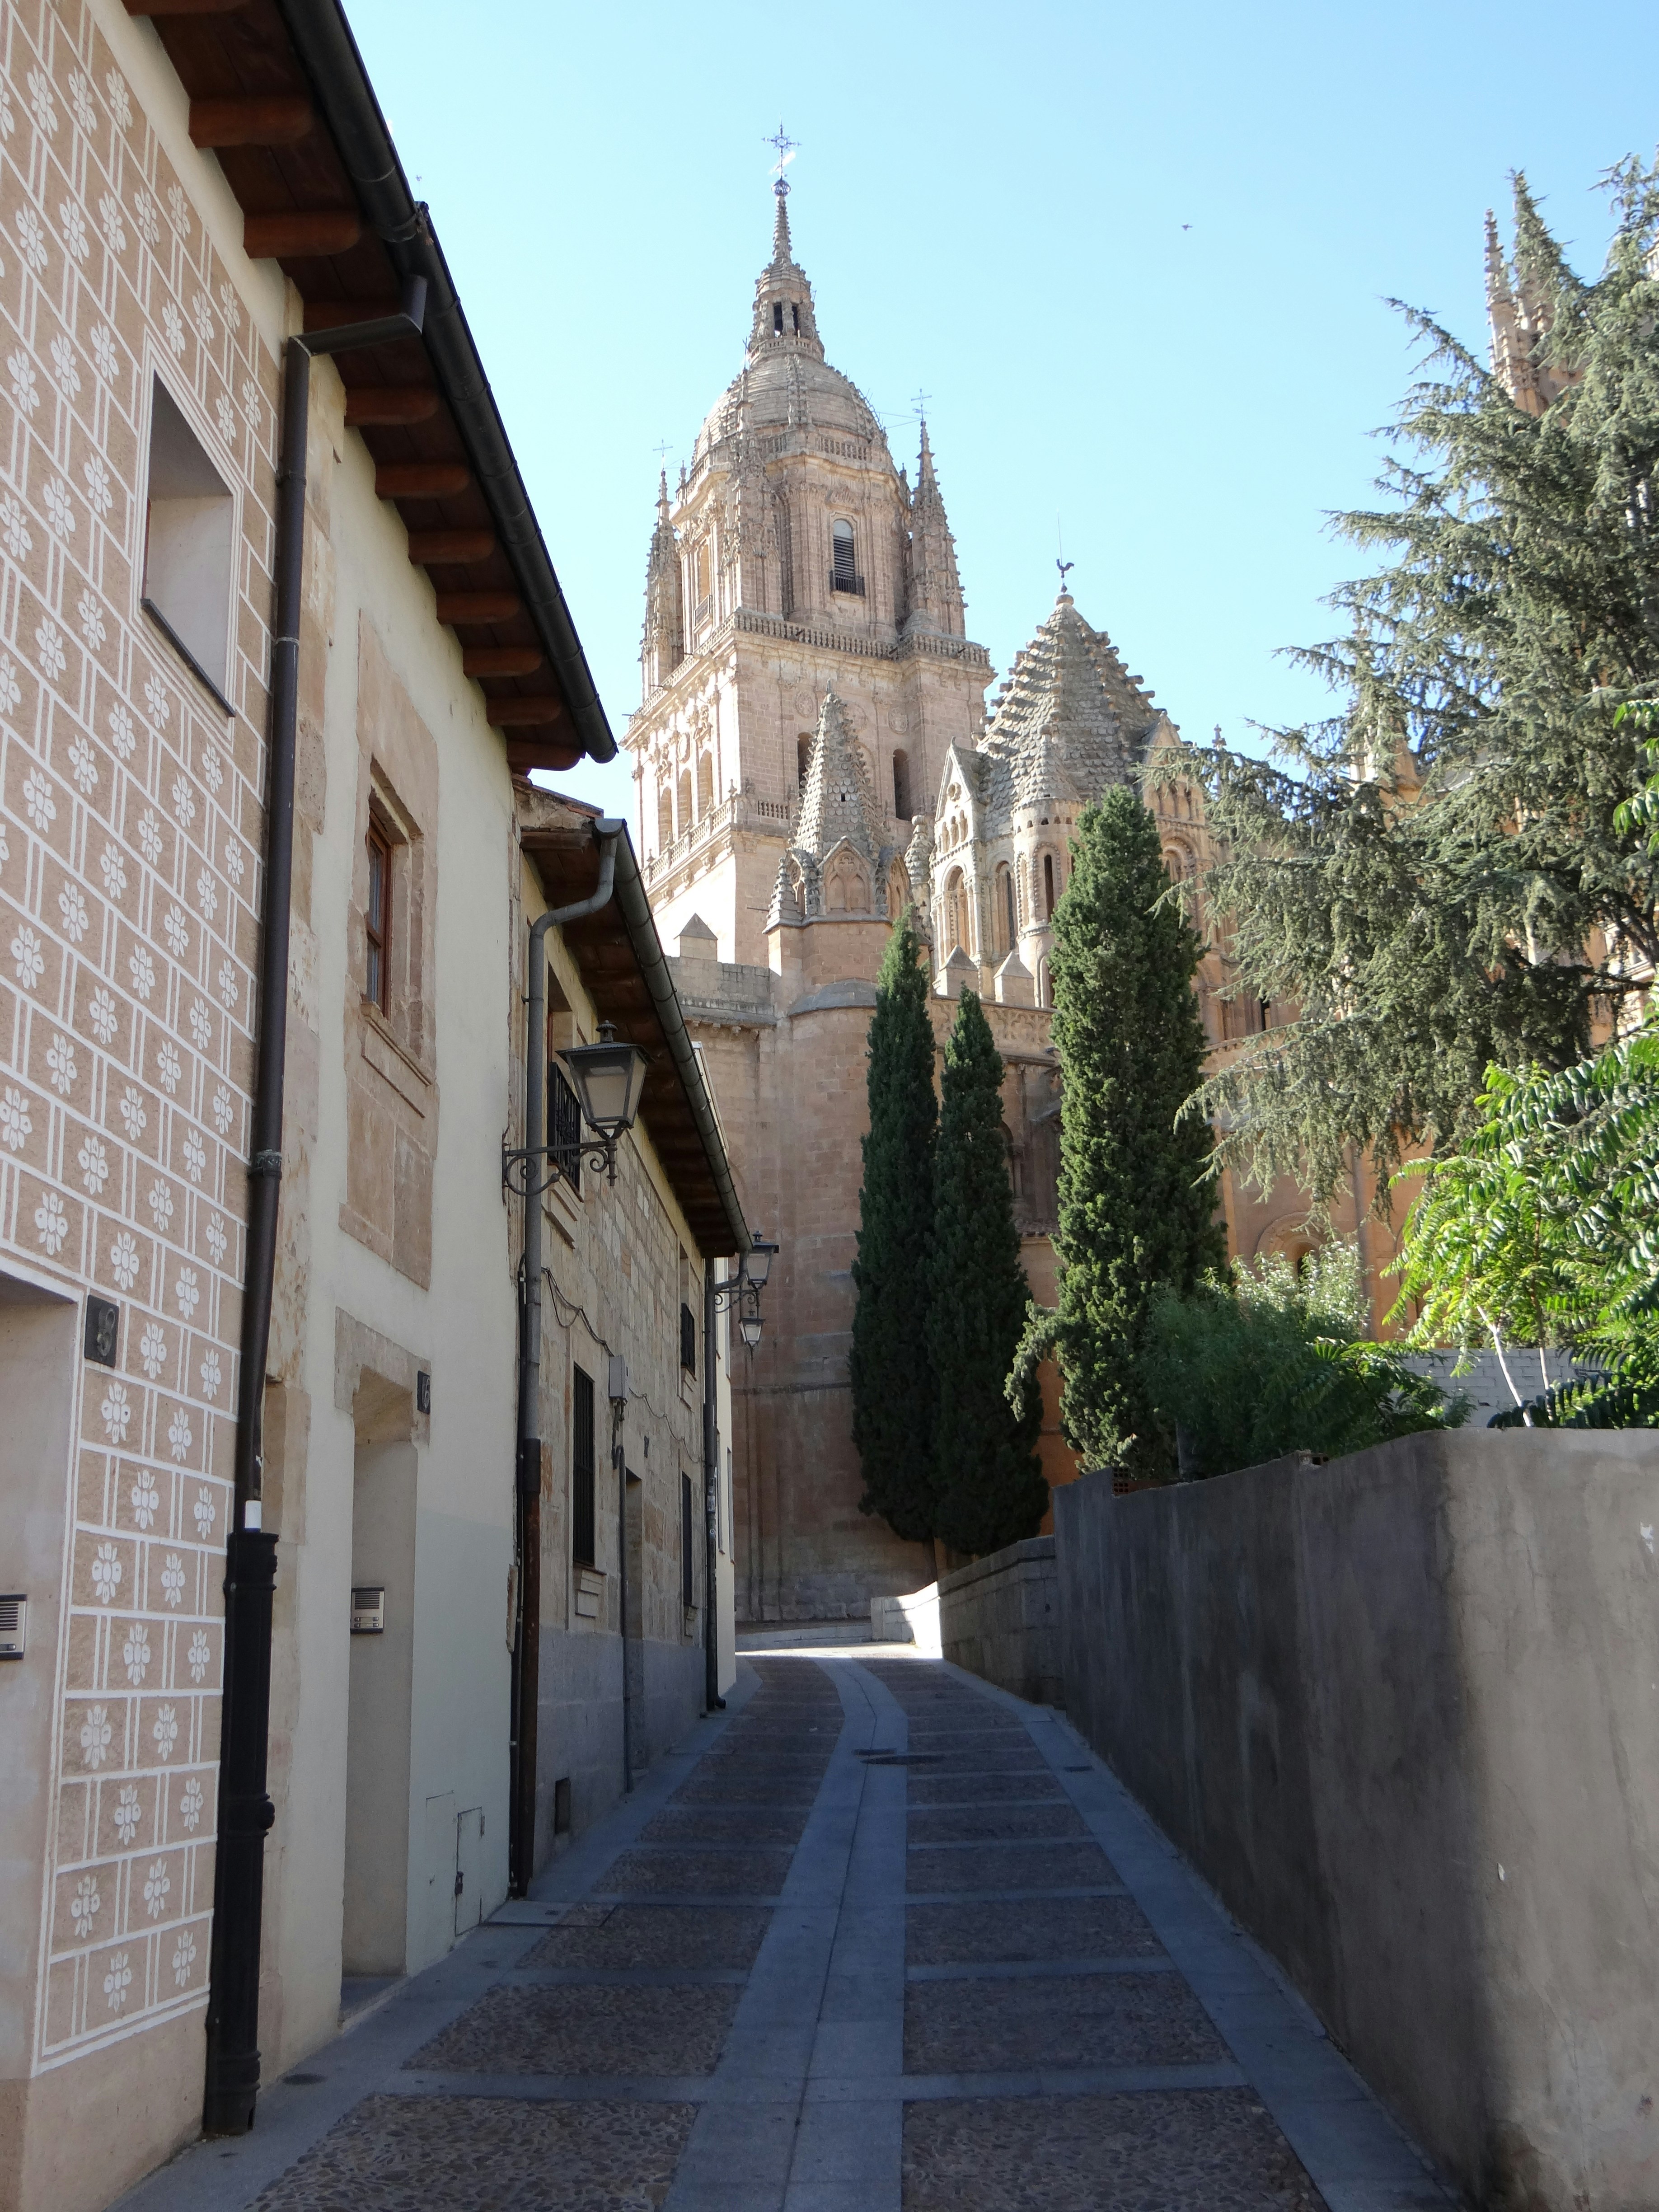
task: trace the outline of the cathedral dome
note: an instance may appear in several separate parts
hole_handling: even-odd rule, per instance
[[[884,432],[871,406],[850,380],[827,363],[817,332],[811,284],[793,255],[786,195],[778,193],[772,258],[757,282],[754,311],[744,367],[708,414],[696,436],[692,468],[737,433],[817,429],[859,441],[889,467],[892,466]]]

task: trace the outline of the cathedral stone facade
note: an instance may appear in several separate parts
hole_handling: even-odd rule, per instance
[[[762,1345],[734,1374],[731,1454],[738,1620],[842,1619],[933,1578],[933,1556],[864,1514],[848,1381],[870,1016],[891,921],[910,903],[931,939],[935,1026],[942,1043],[964,985],[981,994],[1006,1070],[1004,1097],[1017,1214],[1033,1295],[1052,1303],[1060,1093],[1048,1002],[1052,914],[1070,872],[1070,837],[1084,806],[1111,783],[1138,783],[1151,753],[1181,743],[1173,725],[1064,588],[986,712],[989,655],[968,638],[957,557],[925,424],[913,487],[857,387],[826,362],[810,283],[793,255],[786,197],[779,189],[772,256],[757,284],[744,365],[703,424],[674,497],[662,479],[647,567],[641,706],[629,725],[647,881],[684,1009],[718,1100],[747,1216],[778,1239]],[[1290,1192],[1264,1205],[1228,1188],[1223,1197],[1234,1250],[1250,1252],[1304,1237],[1305,1202]],[[1173,874],[1196,874],[1206,838],[1196,789],[1168,782],[1151,794]],[[1227,994],[1224,950],[1207,951],[1197,988],[1212,1045],[1262,1025],[1267,1011]],[[1077,1472],[1059,1433],[1054,1377],[1047,1372],[1042,1454],[1051,1485]]]

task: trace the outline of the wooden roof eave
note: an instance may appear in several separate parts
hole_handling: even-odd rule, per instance
[[[617,748],[426,207],[414,200],[338,0],[259,0],[180,10],[175,0],[125,0],[130,14],[149,15],[191,104],[191,137],[215,154],[243,210],[249,252],[276,258],[304,300],[307,329],[375,318],[393,307],[407,276],[427,280],[427,320],[422,337],[339,357],[350,423],[366,439],[386,495],[394,499],[410,535],[410,554],[433,577],[440,621],[457,631],[467,674],[483,685],[486,713],[502,735],[513,769],[569,768],[578,757],[613,758]]]

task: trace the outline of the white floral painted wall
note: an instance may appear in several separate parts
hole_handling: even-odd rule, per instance
[[[222,1577],[235,1389],[257,908],[276,364],[132,86],[88,10],[23,3],[0,14],[0,1273],[119,1305],[115,1366],[76,1362],[76,1449],[64,1474],[67,1589],[54,1650],[25,1662],[52,1671],[58,1725],[26,2064],[37,2072],[204,2004],[209,1945]],[[239,552],[227,713],[138,605],[144,521],[140,475],[153,378],[160,376],[233,491]]]

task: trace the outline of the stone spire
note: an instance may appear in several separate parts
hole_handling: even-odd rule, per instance
[[[924,631],[958,637],[965,635],[965,611],[954,545],[935,471],[925,417],[921,421],[918,475],[912,499],[908,562],[908,610],[904,628],[906,635]]]
[[[787,185],[781,177],[777,181],[772,258],[757,282],[747,356],[750,364],[779,349],[804,354],[821,362],[825,356],[818,337],[811,284],[793,256],[787,203]]]
[[[651,540],[647,562],[647,608],[641,652],[642,696],[648,697],[653,690],[666,681],[684,654],[684,635],[679,552],[671,514],[665,470],[660,471],[657,518]]]
[[[847,726],[843,704],[832,689],[826,693],[818,718],[793,841],[795,849],[822,860],[842,838],[849,842],[874,870],[880,845],[873,828],[877,811],[867,784],[863,757]]]

